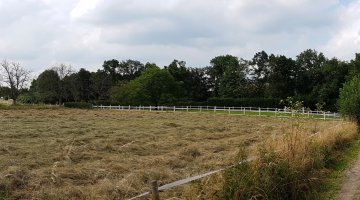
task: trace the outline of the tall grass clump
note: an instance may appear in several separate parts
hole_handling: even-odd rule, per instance
[[[343,123],[325,131],[313,134],[302,131],[299,125],[296,125],[294,129],[278,137],[271,138],[260,144],[256,149],[254,161],[244,162],[247,158],[247,154],[241,151],[237,162],[242,164],[238,164],[233,168],[228,170],[224,175],[225,180],[223,193],[222,195],[224,199],[316,199],[324,188],[323,184],[327,174],[341,159],[340,152],[349,146],[353,140],[357,139],[356,125],[352,123]]]

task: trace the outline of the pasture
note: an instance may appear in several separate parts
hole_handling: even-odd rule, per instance
[[[157,112],[117,110],[84,110],[55,108],[53,109],[18,109],[0,110],[0,198],[31,199],[125,199],[149,190],[149,184],[152,179],[157,179],[161,185],[184,178],[224,167],[233,164],[240,148],[252,149],[255,145],[271,137],[278,137],[292,130],[295,124],[300,124],[302,130],[309,133],[314,133],[344,123],[340,121],[329,121],[302,119],[277,118],[271,117],[220,115],[209,113]],[[165,196],[183,196],[190,187],[181,187],[170,191]]]

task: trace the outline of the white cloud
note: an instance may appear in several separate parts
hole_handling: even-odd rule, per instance
[[[349,60],[354,58],[354,53],[360,53],[360,0],[349,4],[348,4],[341,14],[340,20],[342,25],[337,29],[333,30],[333,36],[326,45],[322,47],[323,51],[327,53],[328,55],[340,58]]]
[[[101,3],[101,0],[79,0],[79,1],[75,7],[75,8],[72,9],[70,13],[71,18],[75,19],[80,17],[86,14],[92,10],[95,9],[98,4]]]
[[[308,48],[323,50],[331,56],[336,55],[342,58],[352,58],[354,52],[359,48],[359,20],[360,0],[352,3],[343,4],[337,0],[272,0],[268,1],[256,0],[154,0],[150,1],[144,0],[61,0],[0,0],[0,51],[1,59],[17,60],[37,71],[43,70],[52,64],[64,62],[79,67],[83,67],[93,70],[99,69],[105,59],[137,59],[143,62],[155,62],[161,66],[169,64],[173,58],[187,61],[189,65],[199,67],[207,66],[211,58],[220,55],[230,53],[242,58],[250,58],[258,51],[264,50],[269,53],[282,54],[293,57]]]

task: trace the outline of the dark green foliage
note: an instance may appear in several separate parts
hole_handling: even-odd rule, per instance
[[[92,105],[91,103],[83,102],[65,102],[64,105],[64,107],[68,108],[72,108],[87,109],[92,109]]]
[[[130,105],[178,105],[241,106],[264,107],[279,107],[279,100],[292,96],[294,100],[302,101],[304,106],[315,110],[317,103],[324,103],[324,111],[337,111],[336,102],[339,96],[339,89],[345,81],[360,74],[360,54],[356,54],[355,59],[348,63],[334,58],[328,60],[322,53],[309,49],[300,53],[295,60],[282,55],[267,54],[265,51],[257,52],[251,60],[246,60],[230,55],[218,56],[210,60],[210,66],[204,67],[187,67],[185,61],[174,60],[162,70],[153,63],[144,64],[135,60],[127,60],[119,61],[114,59],[105,61],[101,69],[95,72],[90,72],[83,69],[75,73],[71,72],[57,78],[53,70],[47,70],[32,83],[30,93],[21,96],[22,102],[37,103],[57,103],[74,101],[99,102],[103,101]],[[0,87],[0,96],[9,96],[7,88]]]
[[[276,108],[280,106],[280,99],[272,98],[210,98],[207,102],[209,106],[222,106],[247,107],[253,107],[272,108]]]
[[[150,67],[145,71],[137,78],[128,82],[122,83],[118,86],[112,89],[112,101],[120,102],[126,105],[154,105],[156,106],[162,103],[175,102],[178,96],[179,90],[179,86],[178,84],[171,75],[166,69],[161,69],[157,67]]]
[[[6,101],[10,95],[11,91],[10,88],[6,87],[4,87],[0,86],[0,97],[7,98]]]
[[[290,58],[288,58],[284,56],[277,56],[271,55],[269,58],[269,64],[272,72],[269,76],[269,87],[266,92],[268,97],[277,98],[285,98],[290,96],[294,96],[295,83],[294,79],[295,73],[294,75],[295,61]]]
[[[105,71],[101,70],[99,70],[96,72],[91,73],[90,82],[90,88],[92,92],[92,98],[96,100],[106,100],[110,98],[110,90],[112,86],[112,83],[110,75],[108,75]]]
[[[45,70],[45,71],[41,73],[37,79],[32,82],[32,85],[31,90],[33,93],[32,95],[28,95],[29,99],[25,100],[25,101],[29,101],[40,102],[45,103],[54,104],[58,101],[59,93],[59,82],[60,80],[58,75],[56,71],[52,70]],[[23,102],[24,100],[23,98],[22,100]]]
[[[145,67],[141,62],[134,60],[128,60],[119,62],[119,61],[115,59],[111,59],[113,60],[104,61],[103,65],[103,69],[105,73],[109,75],[111,78],[112,83],[115,84],[121,81],[128,80],[126,81],[132,80],[137,77],[140,76],[141,72],[145,69]]]
[[[347,116],[357,122],[358,125],[360,125],[360,78],[359,76],[355,76],[349,81],[345,83],[343,87],[340,91],[340,96],[338,101],[339,109],[340,113],[344,115],[345,116]]]
[[[209,95],[208,80],[206,76],[206,69],[202,68],[186,68],[186,62],[182,61],[174,60],[169,66],[165,67],[174,78],[179,85],[179,89],[178,93],[182,100],[199,101],[206,101]]]
[[[235,70],[236,71],[240,72],[241,70],[239,65],[239,61],[237,57],[230,55],[226,55],[224,56],[218,56],[214,58],[210,61],[211,67],[208,68],[208,72],[206,73],[210,76],[209,80],[211,88],[210,88],[212,92],[212,96],[217,97],[221,94],[221,88],[225,88],[227,86],[223,86],[224,82],[222,79],[226,71],[229,72],[226,74],[230,75],[228,73]]]

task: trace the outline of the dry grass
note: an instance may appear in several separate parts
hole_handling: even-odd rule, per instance
[[[231,165],[234,161],[240,147],[252,148],[256,144],[266,139],[279,137],[293,128],[291,120],[267,117],[252,117],[219,115],[208,113],[165,113],[130,111],[58,109],[17,109],[15,110],[0,110],[0,196],[16,199],[124,199],[148,190],[149,182],[153,179],[157,179],[163,184],[225,166]],[[191,195],[193,190],[200,191],[207,190],[208,185],[221,184],[221,178],[216,179],[217,174],[214,178],[201,180],[191,186],[187,185],[163,194],[169,197],[197,198]],[[310,133],[331,127],[343,122],[305,120],[302,124],[302,129]]]
[[[354,123],[347,123],[345,122],[333,127],[328,128],[315,134],[309,134],[298,127],[280,137],[270,138],[259,144],[256,154],[257,159],[253,162],[237,166],[225,174],[224,193],[222,197],[229,199],[313,199],[318,199],[324,189],[323,185],[329,172],[341,159],[343,150],[350,146],[352,142],[358,138],[357,128]],[[242,154],[242,159],[244,159],[246,154]]]
[[[8,100],[0,99],[0,106],[8,106],[12,105],[13,101],[12,103],[12,100]]]

